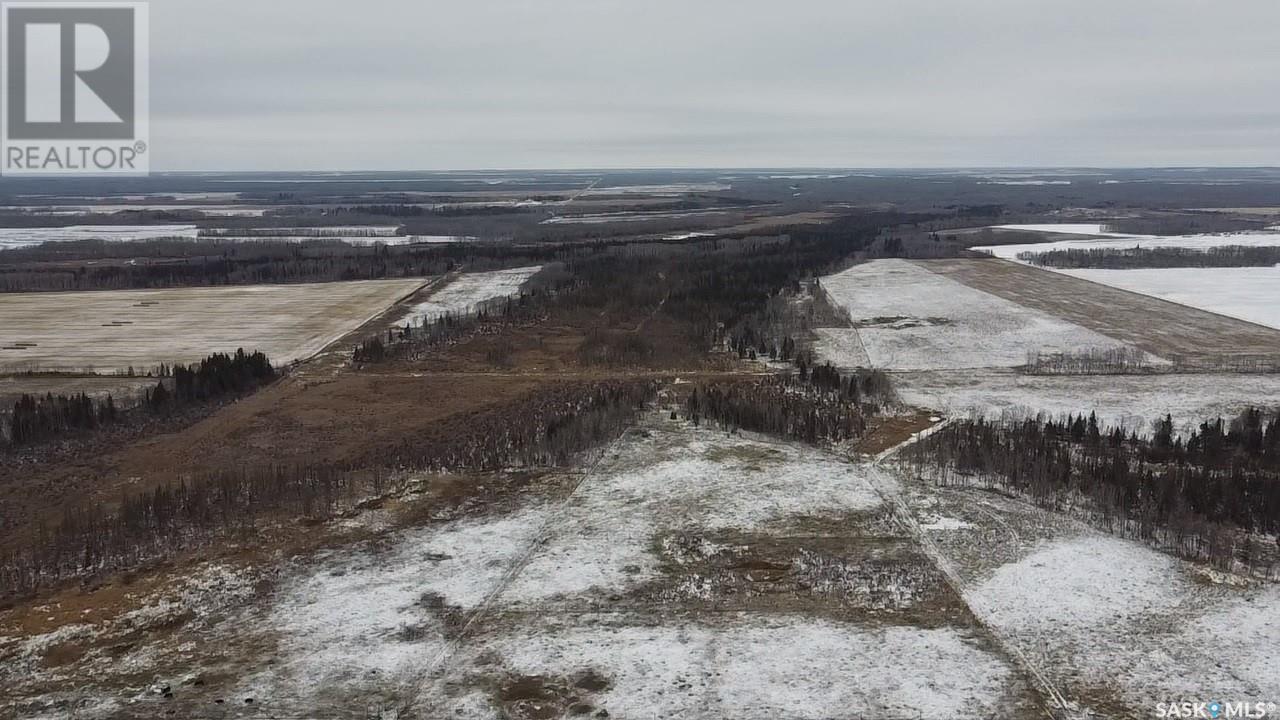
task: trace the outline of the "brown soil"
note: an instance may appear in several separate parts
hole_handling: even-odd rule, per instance
[[[907,441],[915,434],[928,428],[937,423],[932,418],[937,416],[929,412],[922,411],[910,415],[877,417],[872,419],[869,433],[858,441],[852,448],[855,452],[866,455],[876,455]]]

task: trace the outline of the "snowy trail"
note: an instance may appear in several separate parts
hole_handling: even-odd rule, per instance
[[[867,466],[871,486],[885,502],[894,506],[898,520],[942,574],[952,591],[963,599],[978,620],[1006,653],[1017,660],[1022,669],[1034,678],[1040,689],[1052,702],[1063,718],[1085,717],[1075,711],[1076,707],[1049,677],[1044,668],[1035,662],[1020,649],[1016,637],[1007,637],[989,623],[979,599],[968,591],[966,583],[951,561],[932,540],[920,524],[902,496],[898,482],[883,471],[882,464],[902,450],[950,423],[949,419],[879,454]],[[1055,714],[1046,708],[1047,717],[1054,718]]]

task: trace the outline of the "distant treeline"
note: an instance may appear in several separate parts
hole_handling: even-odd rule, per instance
[[[42,397],[24,394],[16,402],[7,417],[0,413],[0,447],[22,448],[57,440],[75,434],[111,425],[128,417],[128,411],[143,410],[153,414],[168,414],[190,405],[246,393],[272,381],[277,373],[265,355],[260,352],[247,353],[241,348],[233,355],[217,353],[191,365],[161,366],[161,376],[155,386],[144,391],[140,402],[135,406],[119,402],[109,393],[96,400],[83,393],[68,396],[48,394]]]
[[[450,342],[489,325],[526,322],[559,310],[584,311],[599,314],[621,307],[681,329],[684,343],[700,352],[727,347],[741,356],[793,359],[798,342],[777,327],[773,314],[801,289],[803,282],[844,267],[851,255],[867,249],[885,226],[923,222],[934,216],[879,212],[841,218],[825,226],[794,228],[785,235],[709,239],[676,243],[662,242],[615,244],[606,242],[574,247],[555,254],[562,259],[555,276],[535,291],[484,305],[467,317],[447,316],[430,320],[425,327],[413,327],[367,339],[355,353],[358,363],[412,358],[441,343]],[[594,332],[580,350],[582,359],[587,364],[643,365],[660,353],[644,330],[645,320],[632,332]]]
[[[1280,417],[1252,408],[1227,423],[1220,419],[1203,423],[1185,439],[1177,435],[1171,417],[1166,417],[1149,437],[1101,427],[1094,414],[1069,417],[1064,420],[1029,419],[1019,423],[996,423],[976,420],[951,423],[915,444],[909,452],[919,474],[945,485],[992,487],[1026,496],[1043,507],[1082,514],[1114,533],[1145,540],[1185,557],[1206,560],[1227,568],[1236,562],[1273,572],[1280,529]]]
[[[1229,245],[1198,249],[1174,247],[1086,249],[1068,249],[1039,252],[1031,251],[1018,253],[1018,259],[1038,266],[1065,269],[1203,268],[1216,267],[1270,267],[1280,264],[1280,246],[1248,246]]]
[[[545,263],[554,260],[558,248],[515,248],[499,244],[353,245],[322,237],[301,242],[261,239],[239,240],[220,237],[205,237],[194,240],[168,239],[132,242],[76,241],[46,243],[38,247],[0,251],[0,292],[88,290],[317,282],[418,277],[443,274],[464,264],[473,271]]]
[[[1172,213],[1164,214],[1146,213],[1141,217],[1116,218],[1107,221],[1104,228],[1107,232],[1131,234],[1168,236],[1179,235],[1236,232],[1261,229],[1267,224],[1259,219],[1242,219],[1227,213],[1200,212],[1196,213]]]
[[[604,381],[591,383],[568,383],[547,388],[503,406],[478,411],[441,426],[437,432],[388,448],[371,449],[369,456],[345,464],[269,465],[229,468],[216,473],[179,479],[168,485],[130,494],[113,510],[98,504],[70,504],[62,521],[27,545],[0,557],[0,596],[27,594],[61,579],[135,567],[146,561],[254,530],[269,517],[290,516],[318,520],[330,518],[372,495],[379,496],[407,478],[406,471],[478,471],[554,467],[569,463],[578,453],[620,436],[655,393],[657,387],[649,381]]]

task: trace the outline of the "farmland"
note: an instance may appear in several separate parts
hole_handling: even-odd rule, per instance
[[[380,313],[424,284],[422,280],[403,280],[279,286],[190,288],[166,290],[77,293],[0,294],[0,310],[6,321],[0,331],[0,371],[52,370],[120,373],[131,367],[143,372],[161,364],[190,363],[214,352],[224,352],[240,347],[265,351],[280,364],[308,357]]]
[[[0,401],[85,393],[66,413],[114,394],[121,409],[0,455],[0,715],[20,717],[368,717],[533,720],[557,718],[1146,718],[1157,703],[1189,697],[1280,698],[1278,554],[1270,531],[1222,517],[1270,517],[1280,385],[1280,329],[968,250],[981,228],[1004,224],[1011,237],[1110,243],[1100,223],[1203,221],[1136,205],[1246,207],[1266,192],[1250,185],[1195,190],[1196,202],[1134,174],[793,171],[312,175],[173,180],[114,198],[86,189],[8,201],[9,225],[58,234],[57,223],[193,224],[197,237],[100,243],[77,237],[0,252],[0,299]],[[169,407],[152,394],[180,383],[173,375],[127,376],[240,348],[264,351],[280,372],[252,389]],[[1065,191],[1133,205],[1122,213],[1061,205]],[[135,208],[124,217],[50,214],[79,206]],[[945,446],[964,429],[989,444]],[[1224,211],[1213,222],[1254,222],[1257,215]]]
[[[1119,270],[1096,268],[1054,270],[1060,273],[1095,283],[1166,300],[1274,328],[1280,328],[1273,291],[1280,281],[1280,271],[1273,265],[1258,267],[1204,268],[1147,268]],[[1003,245],[976,249],[1010,260],[1018,260],[1020,256],[1064,250],[1120,251],[1132,248],[1175,248],[1202,252],[1220,247],[1280,247],[1280,234],[1273,232],[1226,233],[1180,236],[1160,236],[1104,233],[1099,225],[1032,225],[1005,227],[1044,233],[1095,234],[1101,236],[1082,240],[1065,240],[1043,244]]]

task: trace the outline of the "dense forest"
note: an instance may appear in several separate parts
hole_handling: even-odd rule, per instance
[[[1142,248],[1068,249],[1039,252],[1031,251],[1018,253],[1018,259],[1038,266],[1065,269],[1207,268],[1220,267],[1273,267],[1280,263],[1280,246],[1251,246],[1226,245],[1200,249],[1173,247]]]
[[[1185,438],[1177,434],[1171,417],[1166,417],[1149,437],[1101,427],[1093,414],[1059,420],[1029,419],[1016,424],[975,420],[952,423],[912,446],[909,455],[919,475],[941,484],[995,488],[1025,496],[1045,507],[1080,514],[1115,533],[1145,540],[1188,558],[1206,560],[1227,568],[1239,562],[1251,569],[1274,573],[1277,554],[1274,538],[1280,531],[1280,415],[1251,408],[1229,422],[1219,419],[1202,423]]]
[[[884,225],[922,222],[932,217],[885,212],[846,217],[825,226],[793,228],[785,235],[709,239],[695,242],[595,243],[557,252],[563,271],[536,291],[482,306],[469,316],[447,316],[363,342],[355,357],[361,362],[418,357],[431,348],[495,323],[527,322],[559,310],[602,312],[611,307],[623,307],[661,317],[684,329],[684,342],[700,351],[730,347],[743,356],[792,354],[796,342],[771,331],[770,303],[783,293],[799,293],[804,282],[839,269],[875,241]],[[642,364],[649,351],[642,333],[598,333],[589,338],[584,360],[601,364]]]

